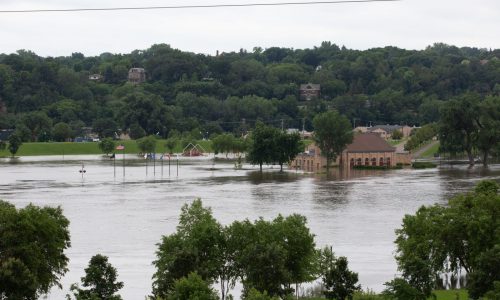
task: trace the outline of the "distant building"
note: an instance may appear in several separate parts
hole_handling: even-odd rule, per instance
[[[131,83],[138,84],[142,83],[146,81],[146,73],[144,68],[131,68],[128,73],[128,81]]]
[[[412,127],[405,125],[404,126],[398,125],[377,125],[375,126],[369,127],[359,126],[354,129],[355,132],[365,133],[369,132],[370,133],[376,133],[385,139],[389,139],[394,131],[400,131],[403,135],[404,139],[405,138],[409,137],[411,133],[416,127]]]
[[[96,81],[100,81],[104,79],[104,77],[100,74],[93,74],[89,75],[89,80]]]
[[[310,83],[306,84],[301,84],[300,87],[300,99],[305,100],[309,101],[314,98],[318,98],[320,95],[320,84],[315,84]]]
[[[10,136],[14,131],[14,129],[3,129],[1,130],[0,131],[0,141],[7,141]]]

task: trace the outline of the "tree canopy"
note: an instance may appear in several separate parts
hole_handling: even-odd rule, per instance
[[[60,286],[59,280],[67,271],[68,259],[64,252],[70,245],[69,222],[64,216],[60,207],[55,208],[47,207],[42,208],[32,205],[17,210],[13,205],[0,200],[0,299],[35,299],[44,294],[48,293],[53,286]]]

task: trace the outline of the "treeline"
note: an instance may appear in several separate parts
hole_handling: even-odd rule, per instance
[[[443,44],[436,44],[420,51],[399,49],[394,47],[376,48],[363,51],[347,49],[325,41],[320,46],[309,49],[270,48],[264,49],[257,47],[250,52],[244,50],[212,56],[179,51],[165,44],[154,45],[145,51],[137,50],[127,54],[104,53],[94,57],[86,57],[79,52],[67,57],[41,57],[30,51],[19,50],[16,54],[0,54],[0,129],[15,128],[21,133],[23,140],[61,140],[82,134],[82,127],[91,127],[103,137],[130,130],[167,137],[172,129],[181,132],[194,131],[211,134],[225,132],[242,133],[258,119],[276,126],[282,123],[287,127],[311,129],[311,121],[317,113],[333,108],[358,124],[394,123],[421,124],[438,121],[440,107],[450,99],[471,91],[483,97],[500,94],[500,49],[459,48]],[[320,98],[302,102],[299,97],[299,85],[308,82],[321,84]],[[128,70],[133,67],[144,67],[147,73],[147,81],[139,85],[127,84]],[[92,74],[101,74],[104,79],[95,81],[88,78]]]
[[[186,300],[196,299],[217,300],[233,299],[231,293],[237,281],[243,284],[241,298],[247,300],[265,300],[296,299],[301,283],[320,282],[320,289],[308,296],[323,296],[328,299],[352,299],[357,292],[356,299],[413,300],[428,300],[436,288],[444,287],[456,288],[457,278],[464,274],[467,280],[458,287],[467,288],[471,299],[498,299],[500,295],[500,237],[498,233],[500,205],[499,185],[490,179],[478,183],[472,191],[451,198],[447,205],[422,206],[414,215],[405,215],[401,228],[396,230],[396,247],[395,258],[400,272],[399,277],[385,283],[386,289],[379,295],[361,293],[357,273],[350,271],[346,257],[336,257],[331,247],[317,248],[304,216],[293,214],[287,217],[279,215],[271,220],[242,220],[223,226],[213,217],[211,209],[204,207],[199,199],[183,206],[175,232],[161,237],[153,264],[156,270],[153,276],[151,299]],[[18,209],[5,201],[0,201],[0,299],[38,299],[55,286],[60,286],[60,280],[67,271],[68,259],[64,252],[70,245],[69,222],[64,216],[60,208],[41,208],[31,205]],[[81,285],[73,284],[68,299],[86,300],[101,299],[122,299],[117,293],[124,285],[118,281],[118,273],[105,256],[97,254],[91,258]],[[216,283],[219,287],[220,297],[213,287]]]

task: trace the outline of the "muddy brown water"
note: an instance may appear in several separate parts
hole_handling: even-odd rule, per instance
[[[66,252],[70,260],[68,273],[62,278],[63,290],[53,289],[47,299],[63,299],[71,283],[79,282],[91,256],[97,253],[109,256],[110,261],[118,270],[119,278],[125,285],[120,293],[124,299],[142,299],[151,293],[152,262],[155,258],[156,245],[163,235],[175,232],[181,206],[199,197],[205,205],[212,208],[214,216],[223,224],[228,224],[235,220],[263,218],[269,219],[281,214],[286,215],[298,213],[306,216],[311,230],[316,236],[317,247],[332,245],[336,255],[348,256],[350,268],[358,272],[362,287],[379,291],[383,289],[383,283],[393,278],[397,272],[394,257],[394,230],[399,227],[403,216],[416,211],[420,206],[437,203],[444,204],[449,197],[468,190],[481,179],[493,179],[500,182],[500,165],[494,165],[489,168],[458,166],[421,170],[366,171],[338,172],[328,177],[290,171],[279,173],[278,168],[268,169],[261,175],[255,167],[245,165],[243,170],[235,170],[231,163],[213,163],[206,159],[182,160],[177,177],[175,160],[171,161],[170,177],[167,162],[163,166],[163,176],[160,163],[148,164],[147,173],[144,161],[127,159],[124,178],[120,156],[116,163],[116,178],[114,174],[113,162],[98,156],[66,156],[63,161],[61,157],[31,157],[14,160],[0,159],[0,198],[21,207],[31,203],[38,205],[61,206],[70,222],[71,246]],[[81,176],[82,161],[86,172]]]

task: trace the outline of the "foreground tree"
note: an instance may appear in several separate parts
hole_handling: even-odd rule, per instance
[[[320,266],[322,279],[325,289],[324,294],[327,299],[347,299],[352,300],[354,292],[361,290],[361,286],[358,284],[358,274],[349,270],[348,267],[348,262],[346,257],[335,258],[335,255],[330,247],[326,247],[320,251]]]
[[[123,282],[117,282],[117,271],[108,261],[108,257],[98,254],[91,258],[88,266],[85,270],[85,276],[81,278],[82,286],[88,289],[81,289],[75,284],[71,285],[71,290],[73,293],[76,300],[95,300],[99,299],[112,300],[118,300],[122,299],[121,296],[114,294],[117,292],[123,287]]]
[[[154,153],[156,150],[156,145],[157,141],[155,136],[154,135],[150,135],[146,137],[144,137],[136,141],[139,148],[142,153]]]
[[[63,216],[61,208],[40,207],[29,205],[19,210],[7,202],[0,201],[0,299],[36,299],[43,294],[48,293],[53,286],[60,286],[59,280],[66,273],[68,260],[63,251],[70,246],[69,221]]]
[[[156,254],[157,260],[153,262],[157,270],[153,277],[153,296],[166,298],[173,290],[176,281],[183,277],[187,277],[190,273],[195,272],[204,280],[210,284],[216,281],[222,258],[220,251],[223,237],[222,234],[222,227],[212,216],[211,210],[203,207],[200,199],[194,201],[191,205],[184,205],[182,208],[179,222],[176,233],[163,237]]]
[[[73,133],[71,127],[67,123],[61,122],[56,124],[55,124],[53,128],[53,134],[52,134],[55,141],[62,142],[66,141],[72,137]]]
[[[195,299],[200,300],[218,300],[216,292],[212,289],[208,283],[201,278],[198,274],[194,273],[190,273],[187,277],[183,277],[175,282],[172,290],[167,296],[166,300],[191,300]]]
[[[456,276],[463,270],[467,273],[470,279],[469,284],[470,295],[473,299],[477,299],[489,291],[493,290],[495,281],[500,281],[500,273],[497,268],[491,268],[490,263],[494,264],[499,261],[499,252],[497,248],[500,243],[500,235],[498,235],[500,207],[500,197],[498,193],[498,184],[492,181],[481,181],[473,191],[463,195],[458,195],[450,200],[448,207],[437,206],[421,207],[415,215],[406,215],[403,220],[402,228],[396,230],[397,238],[395,242],[397,246],[396,259],[404,280],[419,292],[422,299],[428,297],[435,286],[438,275],[451,272]]]
[[[326,157],[327,162],[326,167],[328,172],[331,162],[336,160],[337,156],[340,155],[347,145],[351,143],[353,139],[353,135],[352,128],[347,118],[334,111],[328,111],[317,115],[313,120],[314,132],[314,140],[324,156]]]

